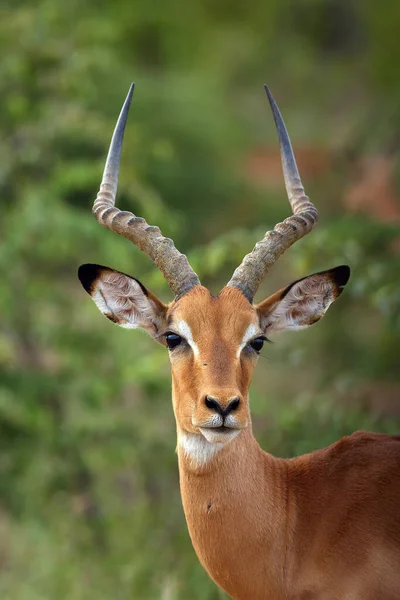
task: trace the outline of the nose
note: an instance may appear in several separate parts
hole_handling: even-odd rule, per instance
[[[240,397],[233,397],[224,408],[220,401],[215,398],[211,396],[205,396],[205,404],[209,409],[214,411],[219,414],[223,417],[225,417],[238,408],[240,403]]]

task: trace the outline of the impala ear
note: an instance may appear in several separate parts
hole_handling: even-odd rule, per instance
[[[158,299],[153,293],[148,290],[137,280],[127,275],[103,266],[92,264],[85,264],[78,269],[78,276],[84,288],[92,298],[101,312],[114,323],[126,328],[142,328],[155,338],[165,324],[166,318],[167,306]]]
[[[293,283],[287,287],[277,292],[256,306],[259,316],[262,329],[268,334],[277,331],[288,329],[292,330],[305,328],[315,323],[323,317],[329,307],[341,293],[350,276],[350,268],[346,266],[341,266],[308,276]]]

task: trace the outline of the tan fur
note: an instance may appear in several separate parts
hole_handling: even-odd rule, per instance
[[[249,425],[206,464],[196,465],[178,448],[181,494],[192,543],[203,566],[218,585],[238,600],[323,600],[357,599],[394,600],[400,594],[400,440],[392,436],[358,433],[322,450],[291,460],[277,459],[261,450],[252,434],[248,404],[248,387],[255,360],[246,356],[236,363],[233,352],[249,322],[256,322],[256,312],[238,291],[228,287],[214,300],[204,288],[196,288],[171,309],[172,323],[184,315],[199,343],[200,356],[195,362],[193,355],[172,357],[173,397],[178,429],[194,432],[190,417],[205,409],[195,407],[206,391],[240,393],[246,404],[241,417]],[[264,312],[273,307],[279,298],[279,292],[260,305]]]
[[[164,274],[177,300],[166,306],[134,278],[98,265],[82,265],[77,273],[84,287],[107,318],[125,328],[144,328],[154,339],[168,347],[172,366],[173,403],[177,426],[180,483],[183,505],[193,545],[200,560],[213,580],[237,600],[394,600],[400,597],[400,439],[392,436],[358,433],[325,449],[290,460],[277,459],[262,451],[252,435],[248,390],[261,341],[256,339],[281,330],[307,327],[318,321],[340,294],[351,273],[345,265],[299,280],[254,307],[251,303],[261,281],[283,251],[312,230],[319,216],[316,209],[304,192],[284,122],[269,89],[265,86],[278,132],[285,183],[293,214],[266,234],[235,271],[226,288],[215,298],[203,287],[183,254],[155,227],[148,226],[145,220],[115,207],[119,162],[125,125],[133,90],[132,85],[119,117],[111,143],[100,190],[93,208],[99,222],[130,240],[146,252]]]
[[[275,458],[260,449],[252,433],[248,391],[257,355],[246,343],[247,336],[257,337],[284,328],[298,328],[319,319],[341,292],[334,270],[300,280],[254,307],[237,288],[227,287],[215,298],[204,287],[196,286],[180,299],[165,306],[144,288],[116,276],[122,290],[112,290],[112,299],[119,298],[129,285],[139,297],[128,300],[142,305],[141,317],[136,304],[132,309],[135,319],[160,342],[165,344],[165,333],[186,334],[186,340],[170,352],[173,387],[173,403],[178,435],[178,456],[182,501],[192,543],[201,563],[216,583],[236,600],[394,600],[400,596],[400,437],[358,432],[327,448],[290,460]],[[206,440],[204,427],[216,416],[205,403],[206,396],[213,396],[224,408],[234,397],[241,400],[233,415],[235,430],[215,435],[213,444]],[[105,290],[100,267],[99,276],[89,290],[96,302],[98,290]],[[124,299],[120,307],[126,321],[134,323]],[[98,302],[101,310],[111,302],[106,297]],[[145,316],[158,323],[155,331],[146,321]],[[118,302],[114,302],[114,316],[119,319]],[[109,271],[104,271],[104,279],[110,280]]]
[[[171,307],[168,316],[168,329],[174,331],[174,324],[184,319],[190,326],[193,337],[197,342],[199,353],[198,359],[188,348],[177,349],[171,353],[174,410],[178,425],[184,431],[199,434],[198,427],[192,423],[200,424],[210,418],[210,411],[202,401],[207,394],[219,399],[222,405],[227,405],[231,398],[238,396],[242,402],[234,415],[240,425],[246,426],[250,419],[249,409],[246,401],[251,374],[255,362],[255,355],[244,361],[237,358],[236,351],[249,324],[254,323],[262,334],[257,321],[257,316],[253,308],[243,295],[234,288],[225,288],[217,298],[213,298],[208,290],[198,285],[194,289]]]

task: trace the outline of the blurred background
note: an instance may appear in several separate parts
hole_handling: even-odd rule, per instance
[[[159,225],[189,257],[204,283],[216,294],[245,255],[270,227],[290,214],[282,178],[275,128],[263,88],[267,81],[282,111],[290,133],[306,189],[320,211],[320,226],[283,256],[263,283],[258,300],[304,275],[345,263],[352,267],[352,277],[342,297],[315,328],[278,337],[264,348],[251,390],[255,435],[266,451],[286,457],[315,449],[359,428],[398,433],[400,424],[400,240],[400,155],[399,1],[386,0],[384,7],[371,0],[311,0],[201,1],[11,0],[0,7],[0,315],[0,599],[7,600],[216,600],[225,598],[199,566],[189,541],[180,501],[167,353],[144,333],[122,330],[103,318],[79,284],[76,274],[79,264],[91,261],[131,273],[167,302],[171,293],[151,261],[130,243],[98,225],[91,213],[112,131],[131,80],[137,84],[125,138],[117,205]]]

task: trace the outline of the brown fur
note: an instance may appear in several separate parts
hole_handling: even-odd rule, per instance
[[[357,433],[325,449],[291,460],[277,459],[262,451],[254,438],[250,425],[210,462],[202,467],[195,467],[178,447],[181,492],[184,509],[193,545],[202,564],[217,584],[237,600],[337,600],[348,599],[393,600],[400,596],[400,438],[385,435]],[[256,312],[231,288],[224,291],[218,299],[209,299],[205,291],[197,289],[195,298],[188,295],[176,309],[176,316],[185,315],[192,329],[194,338],[201,340],[201,355],[210,365],[217,340],[226,340],[226,362],[220,359],[205,379],[201,361],[196,364],[191,356],[190,365],[181,357],[172,360],[175,413],[179,427],[187,428],[187,399],[199,385],[196,397],[201,398],[206,380],[214,391],[218,381],[226,381],[226,365],[233,385],[247,401],[247,391],[254,362],[244,358],[238,371],[229,350],[240,338]],[[261,305],[264,311],[278,300],[275,295]]]
[[[120,288],[110,290],[101,280],[101,269],[90,291],[102,311],[112,302],[115,317],[119,318],[119,297],[125,325],[143,327],[161,343],[166,344],[166,333],[182,334],[181,328],[184,321],[188,338],[170,352],[173,386],[173,404],[177,424],[180,483],[184,511],[194,548],[202,564],[214,581],[236,600],[394,600],[400,597],[400,437],[359,432],[324,449],[290,460],[275,458],[261,450],[252,434],[248,391],[257,355],[251,347],[243,344],[243,336],[250,331],[253,338],[284,328],[296,328],[318,320],[338,296],[347,280],[344,271],[334,270],[311,276],[280,291],[254,307],[237,288],[227,287],[215,298],[204,287],[196,286],[180,299],[166,306],[147,291],[118,275],[114,278]],[[227,442],[207,444],[200,428],[213,414],[205,403],[206,396],[213,396],[225,407],[232,398],[240,398],[240,405],[234,412],[238,432]],[[188,451],[185,440],[204,449],[218,448],[203,460]],[[133,317],[127,308],[126,289],[130,290]],[[110,280],[109,272],[105,272],[105,282]],[[150,326],[156,319],[158,327]]]
[[[257,324],[256,314],[253,307],[240,292],[234,288],[225,288],[218,297],[212,297],[207,289],[197,285],[191,292],[172,305],[169,315],[170,329],[172,324],[184,320],[189,324],[199,349],[201,360],[197,360],[190,348],[179,349],[171,353],[174,410],[177,421],[184,431],[198,433],[198,428],[192,425],[193,414],[196,422],[200,423],[209,416],[209,410],[201,400],[207,395],[219,398],[222,404],[226,405],[232,397],[239,396],[241,402],[235,418],[243,425],[247,425],[250,418],[248,405],[246,401],[251,374],[257,358],[251,355],[247,360],[240,360],[236,357],[235,352],[249,324]]]
[[[400,596],[400,525],[399,502],[400,476],[400,443],[397,437],[359,432],[325,449],[291,460],[276,459],[260,449],[249,429],[226,446],[208,468],[196,469],[179,453],[181,493],[186,517],[193,544],[200,560],[212,578],[235,599],[242,600],[343,600],[394,600]]]

